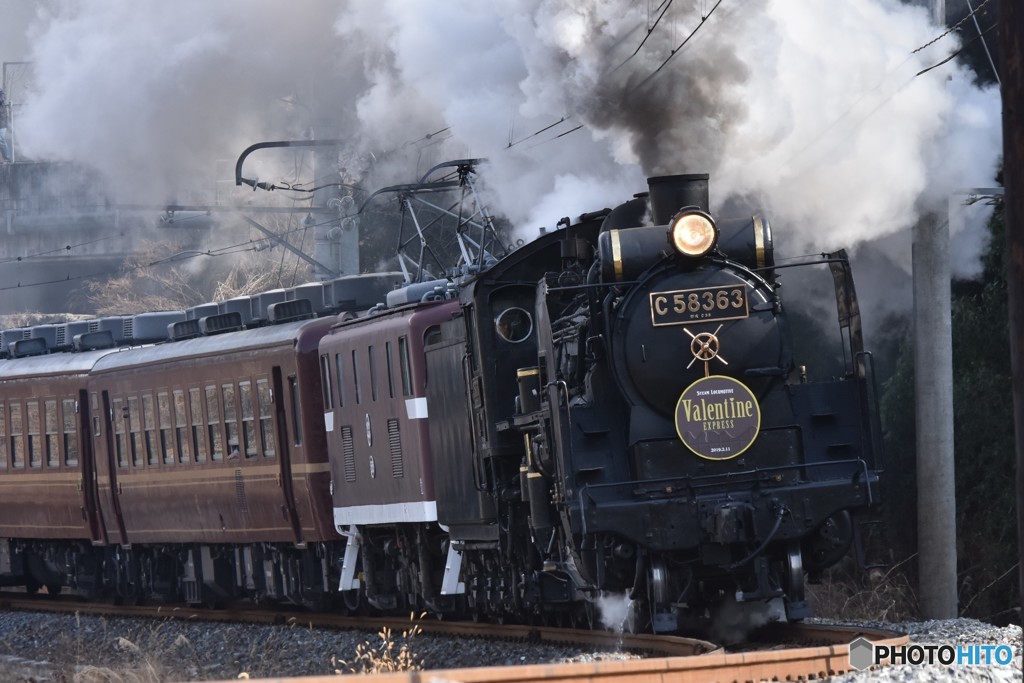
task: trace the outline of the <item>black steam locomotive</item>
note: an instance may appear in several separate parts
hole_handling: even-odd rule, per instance
[[[636,629],[665,631],[730,601],[794,620],[808,615],[803,578],[839,561],[857,538],[855,514],[878,502],[878,429],[870,357],[862,348],[859,314],[847,259],[841,251],[814,262],[830,269],[845,350],[838,371],[821,378],[806,370],[794,347],[793,318],[782,303],[769,223],[760,217],[718,222],[708,213],[707,175],[650,178],[648,192],[611,210],[585,214],[496,261],[477,264],[441,280],[411,283],[391,274],[345,278],[179,311],[2,332],[8,356],[0,370],[0,584],[136,599],[157,598],[207,603],[242,597],[348,609],[427,610],[454,616],[596,622],[595,604],[613,594],[633,601]]]
[[[460,290],[463,316],[444,322],[425,349],[429,377],[456,378],[427,384],[438,518],[459,558],[469,604],[486,613],[522,615],[560,604],[584,607],[603,593],[626,593],[639,604],[643,627],[672,631],[681,615],[699,614],[727,599],[753,605],[772,603],[791,620],[809,616],[803,577],[839,561],[854,539],[853,513],[877,502],[877,429],[869,359],[862,347],[859,316],[848,262],[843,252],[826,257],[836,288],[840,324],[849,346],[844,375],[812,383],[795,361],[775,267],[770,227],[762,217],[718,223],[708,214],[707,175],[651,178],[648,193],[616,208],[585,215],[509,255]]]

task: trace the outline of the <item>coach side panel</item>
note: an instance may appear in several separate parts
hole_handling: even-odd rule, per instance
[[[0,537],[34,539],[90,539],[90,512],[86,503],[86,482],[83,477],[84,454],[79,442],[79,390],[84,384],[84,376],[29,378],[0,382]]]
[[[186,357],[150,366],[145,365],[101,374],[92,381],[89,391],[99,405],[110,405],[104,419],[107,438],[96,435],[100,496],[109,535],[123,543],[180,543],[303,542],[323,540],[330,509],[325,448],[320,447],[320,465],[306,453],[307,444],[317,444],[316,425],[304,424],[303,393],[320,387],[306,387],[291,343],[205,358]]]

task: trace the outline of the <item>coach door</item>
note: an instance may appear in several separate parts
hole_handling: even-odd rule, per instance
[[[102,391],[102,409],[101,416],[94,416],[94,425],[102,425],[93,435],[93,446],[97,457],[94,460],[98,474],[98,492],[99,506],[110,530],[116,528],[119,538],[109,540],[128,546],[128,541],[118,496],[117,465],[114,443],[114,428],[112,422],[112,408],[108,390]],[[103,476],[105,467],[107,476]],[[106,457],[102,457],[105,451]]]
[[[288,433],[285,407],[286,403],[283,383],[282,372],[280,366],[274,366],[272,370],[273,401],[275,420],[278,436],[279,465],[280,469],[279,475],[287,513],[292,527],[296,547],[305,547],[302,535],[301,525],[296,508],[292,477],[290,449],[290,438]]]
[[[90,532],[90,536],[94,545],[106,545],[107,537],[99,504],[99,495],[98,474],[96,470],[95,456],[96,452],[90,430],[90,414],[94,415],[98,413],[98,406],[94,405],[90,406],[88,391],[81,389],[78,398],[77,430],[79,437],[82,479],[83,504]],[[64,419],[67,424],[68,415],[64,414]]]

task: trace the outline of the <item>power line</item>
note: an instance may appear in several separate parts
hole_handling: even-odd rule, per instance
[[[664,6],[661,12],[655,21],[653,25],[648,28],[646,34],[634,52],[611,71],[615,72],[637,55],[653,32],[667,12],[674,0],[666,0],[663,4]]]
[[[997,24],[993,24],[993,25],[977,36],[963,45],[961,48],[947,56],[946,58],[937,63],[918,72],[915,76],[920,76],[950,61],[959,55],[968,47],[979,39],[984,40],[984,35],[994,29]]]
[[[554,137],[539,141],[532,145],[531,145],[525,149],[528,151],[555,141],[579,130],[584,128],[584,124],[580,124],[569,130],[554,136]]]
[[[566,117],[562,117],[561,119],[533,133],[531,133],[525,137],[520,138],[514,142],[509,137],[509,143],[505,148],[513,147],[519,143],[524,142],[532,137],[536,137],[542,133],[553,128],[564,121]]]
[[[702,13],[701,20],[695,28],[690,33],[677,47],[673,49],[668,57],[651,73],[630,90],[630,92],[634,91],[642,87],[647,83],[668,64],[668,63],[696,34],[705,24],[722,2],[724,0],[718,0],[706,15]]]
[[[986,5],[988,4],[989,0],[984,0],[977,9],[973,10],[956,24],[943,33],[927,43],[913,50],[911,54],[915,54],[923,50],[955,31],[970,18],[971,18]]]
[[[667,65],[670,60],[690,41],[721,4],[723,0],[718,0],[706,14],[702,13],[701,21],[690,33],[651,74],[647,76],[628,92],[632,92],[642,87]],[[561,133],[552,138],[541,141],[527,148],[529,150],[554,141],[577,131],[584,127],[583,123],[569,130]],[[568,118],[563,116],[560,120],[514,143],[508,145],[506,149],[530,139],[543,132],[565,121]],[[663,10],[654,24],[648,32],[648,37],[668,9],[673,0],[664,0],[663,6],[658,6]],[[636,56],[647,37],[632,55]],[[632,56],[616,68],[616,70],[632,58]]]
[[[36,258],[61,252],[69,251],[79,247],[86,246],[115,238],[115,236],[110,236],[75,244],[68,244],[62,247],[52,249],[16,257],[0,260],[0,265],[17,262],[22,262],[32,258]]]
[[[984,34],[981,29],[975,11],[972,6],[970,0],[966,0],[968,8],[971,12],[970,16],[971,16],[977,32],[982,41],[982,44],[997,83],[997,84],[1001,86],[1001,80],[990,51],[984,38]],[[979,10],[982,8],[979,5]]]

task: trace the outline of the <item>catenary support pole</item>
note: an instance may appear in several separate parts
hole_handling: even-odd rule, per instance
[[[923,216],[913,229],[914,365],[915,372],[916,450],[918,501],[918,536],[919,598],[922,615],[928,619],[946,619],[957,617],[955,499],[953,433],[952,362],[949,241],[948,222],[935,215]]]

